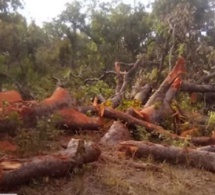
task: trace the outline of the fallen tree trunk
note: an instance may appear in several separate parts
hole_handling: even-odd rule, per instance
[[[71,96],[68,90],[65,89],[60,87],[57,87],[53,94],[48,98],[42,101],[35,107],[35,111],[37,116],[43,116],[47,115],[51,113],[53,113],[53,111],[59,110],[64,108],[68,108],[69,107],[74,106],[75,102],[75,101]]]
[[[127,141],[120,143],[119,148],[120,151],[124,151],[128,156],[133,157],[141,158],[144,157],[152,156],[154,160],[156,160],[162,162],[168,162],[174,164],[180,164],[189,165],[198,168],[203,168],[208,171],[215,172],[215,154],[211,152],[199,151],[195,149],[191,149],[185,148],[183,149],[171,146],[165,146],[158,144],[156,144],[149,142]]]
[[[63,109],[56,112],[56,114],[60,117],[58,121],[57,122],[57,126],[65,129],[72,130],[99,130],[102,126],[102,122],[100,118],[92,117],[88,117],[84,114],[79,112],[74,109],[70,108],[66,108],[68,109]]]
[[[19,160],[2,160],[0,163],[1,172],[0,183],[0,188],[7,189],[14,186],[23,184],[29,181],[34,178],[47,177],[60,177],[65,176],[71,171],[78,167],[82,166],[84,164],[92,162],[97,161],[101,153],[99,148],[94,144],[90,142],[86,142],[83,140],[78,140],[72,139],[69,144],[67,149],[53,154],[42,156],[35,157],[30,159],[26,159],[21,161]]]
[[[4,103],[4,102],[9,103],[23,101],[22,97],[21,96],[18,92],[14,90],[9,90],[11,91],[0,92],[0,107],[2,107]]]
[[[215,137],[207,137],[201,136],[203,137],[192,137],[190,141],[192,142],[190,143],[192,143],[196,146],[202,146],[215,145]]]
[[[202,84],[203,85],[193,83],[189,83],[185,81],[183,81],[180,88],[181,91],[190,92],[200,92],[204,93],[211,92],[215,92],[215,87],[214,85]]]

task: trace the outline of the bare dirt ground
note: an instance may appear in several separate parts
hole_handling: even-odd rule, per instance
[[[161,167],[161,171],[141,170],[128,165],[127,161],[134,161],[130,159],[130,160],[120,162],[115,150],[104,148],[102,148],[102,154],[111,157],[113,161],[106,161],[101,159],[97,162],[86,165],[81,169],[74,170],[74,173],[68,173],[67,177],[57,179],[49,178],[44,178],[37,180],[33,180],[28,184],[10,190],[10,192],[15,192],[21,195],[64,195],[109,195],[184,195],[188,195],[192,194],[199,195],[215,195],[215,174],[203,170],[177,165],[171,165],[164,162],[162,163],[154,162],[150,159],[141,159],[145,162],[149,162]],[[101,135],[101,133],[96,132],[93,136],[88,134],[81,135],[82,138],[87,139],[94,139],[94,142],[98,140]],[[65,136],[61,138],[60,143],[65,143],[72,137],[79,137],[81,136]],[[114,160],[121,163],[114,163]]]

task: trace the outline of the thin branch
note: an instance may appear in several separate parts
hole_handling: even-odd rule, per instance
[[[84,80],[84,84],[86,84],[92,82],[98,82],[98,81],[103,79],[108,75],[112,74],[116,75],[117,73],[115,71],[111,70],[110,71],[106,71],[98,78],[89,78]]]

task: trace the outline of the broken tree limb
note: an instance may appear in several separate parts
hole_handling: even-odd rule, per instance
[[[105,71],[104,74],[103,74],[98,78],[89,78],[84,80],[84,84],[87,84],[93,82],[98,82],[98,81],[103,79],[108,75],[112,75],[110,74],[115,75],[116,75],[116,72],[112,70],[108,70],[110,71]],[[75,76],[75,78],[78,76],[73,75],[74,78]]]
[[[128,124],[129,125],[145,127],[146,131],[147,131],[150,133],[156,133],[165,135],[169,136],[173,138],[178,138],[178,136],[169,132],[170,131],[165,130],[160,126],[154,125],[156,124],[151,123],[141,120],[129,115],[129,114],[116,110],[115,110],[111,108],[104,107],[99,111],[101,116],[116,120],[120,120]]]
[[[167,92],[174,81],[174,80],[182,74],[185,73],[185,59],[182,57],[180,57],[177,62],[173,69],[168,75],[165,80],[164,80],[160,86],[156,91],[149,99],[145,105],[145,108],[154,104],[157,102],[163,102],[164,97],[165,99],[166,92]]]
[[[120,93],[123,93],[126,89],[129,82],[131,82],[131,81],[133,78],[135,73],[138,68],[143,62],[142,63],[144,56],[141,56],[135,63],[129,71],[125,74],[124,79],[122,86],[120,90]]]
[[[169,146],[165,146],[158,144],[156,144],[149,142],[127,141],[120,143],[119,148],[120,151],[124,151],[128,156],[133,157],[141,158],[151,156],[154,158],[152,159],[162,162],[168,162],[174,164],[180,164],[189,165],[193,167],[199,168],[203,168],[208,171],[215,172],[215,154],[211,152],[199,151],[195,149],[190,149],[186,148],[182,149],[177,147]]]
[[[190,92],[200,92],[204,93],[211,92],[215,92],[215,85],[202,84],[202,85],[197,84],[193,83],[189,83],[185,81],[183,81],[180,88],[181,91]]]
[[[79,112],[74,109],[70,108],[66,108],[56,112],[56,114],[60,117],[57,123],[57,126],[65,129],[72,130],[98,130],[102,127],[102,123],[100,119],[101,118],[89,117],[84,114]]]
[[[123,83],[123,74],[120,73],[120,63],[119,62],[115,62],[115,66],[116,76],[116,81],[117,81],[116,85],[115,94],[119,93]]]
[[[118,106],[121,102],[125,92],[129,82],[130,83],[131,83],[135,73],[138,68],[142,63],[143,59],[143,56],[141,56],[131,67],[128,72],[121,72],[120,70],[120,66],[119,62],[116,62],[115,64],[115,68],[117,75],[117,82],[116,93],[113,97],[109,99],[111,103],[113,108],[119,107]]]
[[[83,140],[79,140],[73,139],[68,146],[68,148],[57,153],[42,156],[34,157],[30,159],[20,160],[13,159],[13,160],[7,159],[0,161],[0,167],[2,171],[0,179],[0,188],[10,188],[14,186],[24,184],[28,182],[33,178],[48,177],[59,177],[68,175],[69,172],[83,165],[84,164],[93,162],[98,160],[101,152],[97,146],[91,142],[86,142]]]
[[[106,146],[110,146],[111,147],[116,146],[119,142],[124,141],[131,140],[131,135],[127,127],[119,121],[115,121],[110,128],[102,138],[101,137],[100,143]]]
[[[144,121],[145,119],[149,122],[157,124],[160,124],[165,118],[173,115],[174,111],[171,106],[171,103],[177,92],[179,88],[181,83],[181,79],[180,76],[176,78],[166,93],[167,94],[163,94],[162,97],[160,95],[160,102],[155,102],[154,104],[147,107],[145,107],[141,110],[139,112],[140,117],[142,115]],[[164,100],[161,101],[161,98],[162,99]]]

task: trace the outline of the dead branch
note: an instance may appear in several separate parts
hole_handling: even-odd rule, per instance
[[[106,71],[98,78],[89,78],[84,80],[84,84],[90,83],[93,82],[98,82],[98,81],[103,79],[108,75],[112,75],[110,74],[116,75],[116,72],[111,70],[107,71]]]

